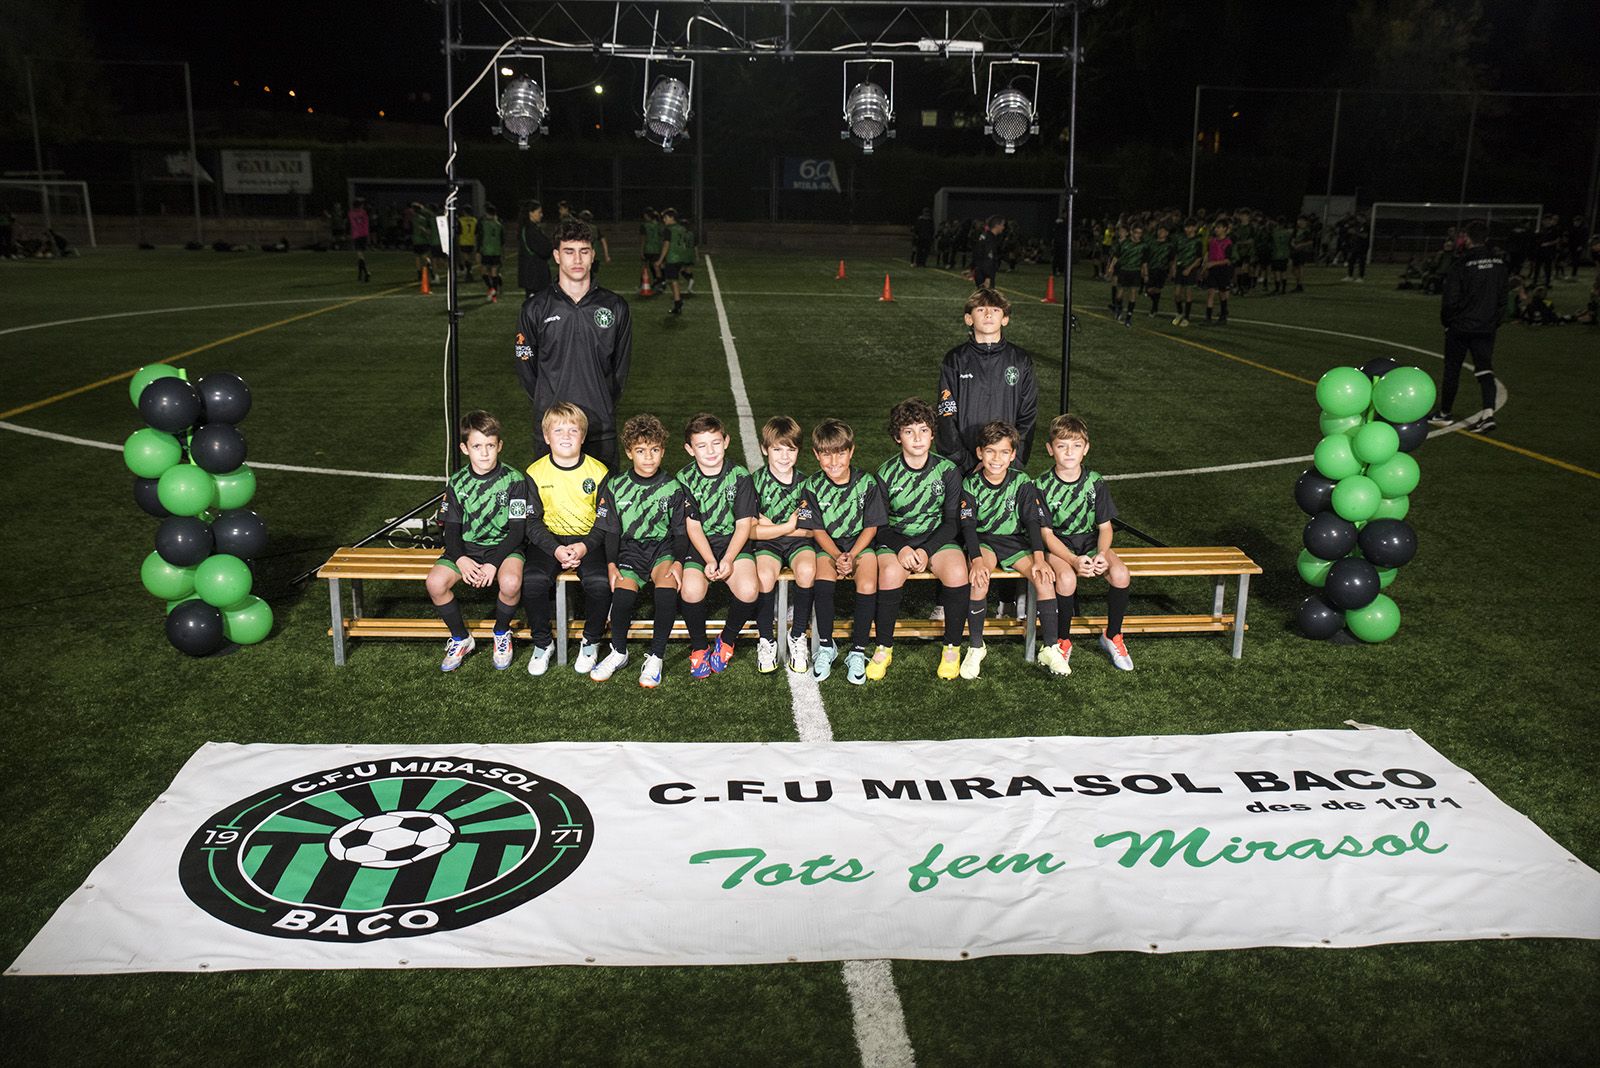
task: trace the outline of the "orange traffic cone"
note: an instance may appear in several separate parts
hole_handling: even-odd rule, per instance
[[[886,272],[882,296],[879,298],[879,302],[894,302],[891,289],[890,276]]]
[[[1054,275],[1051,274],[1048,280],[1046,296],[1041,301],[1041,303],[1052,304],[1059,303],[1055,294],[1055,288]]]
[[[838,268],[836,276],[836,280],[842,280],[846,278],[846,266],[845,262],[842,258],[839,262]]]
[[[424,270],[421,274],[420,293],[423,295],[431,295],[430,278],[430,271]]]

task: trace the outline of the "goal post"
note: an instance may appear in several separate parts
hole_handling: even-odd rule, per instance
[[[54,230],[72,244],[97,247],[88,183],[83,181],[8,176],[0,179],[0,201],[25,229],[30,225]]]
[[[1488,228],[1488,236],[1503,248],[1514,230],[1524,225],[1530,234],[1537,232],[1543,213],[1543,204],[1406,202],[1376,202],[1370,208],[1368,262],[1403,262],[1409,258],[1426,256],[1439,249],[1450,226],[1460,226],[1472,221],[1482,221]]]

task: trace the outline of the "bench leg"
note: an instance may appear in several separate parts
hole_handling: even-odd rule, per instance
[[[1024,599],[1026,615],[1025,632],[1025,662],[1033,663],[1036,657],[1037,628],[1037,609],[1036,592],[1031,580],[1025,580],[1026,594]]]
[[[334,666],[344,666],[346,659],[346,641],[344,627],[340,580],[332,577],[329,581]]]
[[[351,592],[352,618],[357,619],[364,617],[364,581],[360,579],[352,579],[350,583]]]
[[[556,618],[555,635],[557,658],[557,664],[564,666],[568,661],[568,638],[569,616],[568,612],[567,583],[559,580],[555,584],[555,610]]]
[[[1235,621],[1233,630],[1232,658],[1237,659],[1242,658],[1242,647],[1244,638],[1249,579],[1249,575],[1241,574],[1238,581],[1238,590],[1235,609]]]
[[[1216,578],[1212,612],[1213,618],[1220,618],[1223,613],[1225,598],[1225,576],[1220,576]]]
[[[778,642],[780,663],[787,665],[787,637],[789,633],[789,626],[786,620],[788,605],[788,581],[781,578],[776,582],[775,595],[776,593],[774,635]]]

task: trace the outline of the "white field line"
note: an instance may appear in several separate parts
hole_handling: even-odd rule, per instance
[[[863,1064],[871,1068],[915,1065],[915,1060],[907,1032],[903,1008],[893,982],[891,965],[888,960],[845,961],[842,974],[851,1002],[854,1032]],[[754,420],[726,310],[712,260],[710,255],[705,257],[706,272],[710,282],[735,403],[746,466],[753,471],[762,463]],[[808,672],[800,674],[785,669],[781,671],[789,683],[796,730],[802,742],[832,741],[833,733],[823,705],[817,680]]]
[[[349,299],[349,297],[324,297],[294,298],[138,310],[81,317],[30,324],[0,330],[1,336],[55,327],[123,318],[182,313],[219,309],[248,308],[278,305],[316,303],[338,303]]]

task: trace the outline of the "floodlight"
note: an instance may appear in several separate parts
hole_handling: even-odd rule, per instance
[[[997,92],[993,89],[995,69],[1001,67],[1032,67],[1031,79],[1035,94],[1039,83],[1039,63],[1034,61],[1011,60],[992,63],[989,69],[989,89],[984,131],[1010,155],[1032,135],[1039,132],[1036,95],[1032,97],[1017,83],[1030,80],[1026,73],[1017,73],[1006,86]]]
[[[849,60],[844,63],[844,95],[843,116],[846,128],[841,133],[841,139],[852,139],[861,146],[864,153],[870,154],[879,140],[894,136],[894,131],[889,128],[894,118],[893,85],[893,62],[881,60]],[[888,67],[890,87],[888,93],[876,82],[864,79],[851,88],[849,67],[853,64],[874,64]]]
[[[533,56],[519,62],[537,61],[540,75],[539,81],[527,75],[512,76],[502,89],[499,76],[516,74],[512,66],[503,66],[496,69],[496,96],[500,124],[491,128],[493,132],[501,134],[522,149],[528,149],[530,136],[548,133],[548,128],[543,125],[549,110],[548,100],[541,84],[544,74],[543,56]]]
[[[673,61],[688,66],[688,83],[669,75],[661,75],[652,86],[649,82],[649,61],[647,57],[645,84],[649,87],[643,99],[644,127],[636,135],[659,145],[667,152],[672,152],[676,138],[687,136],[686,128],[692,109],[693,60]]]

